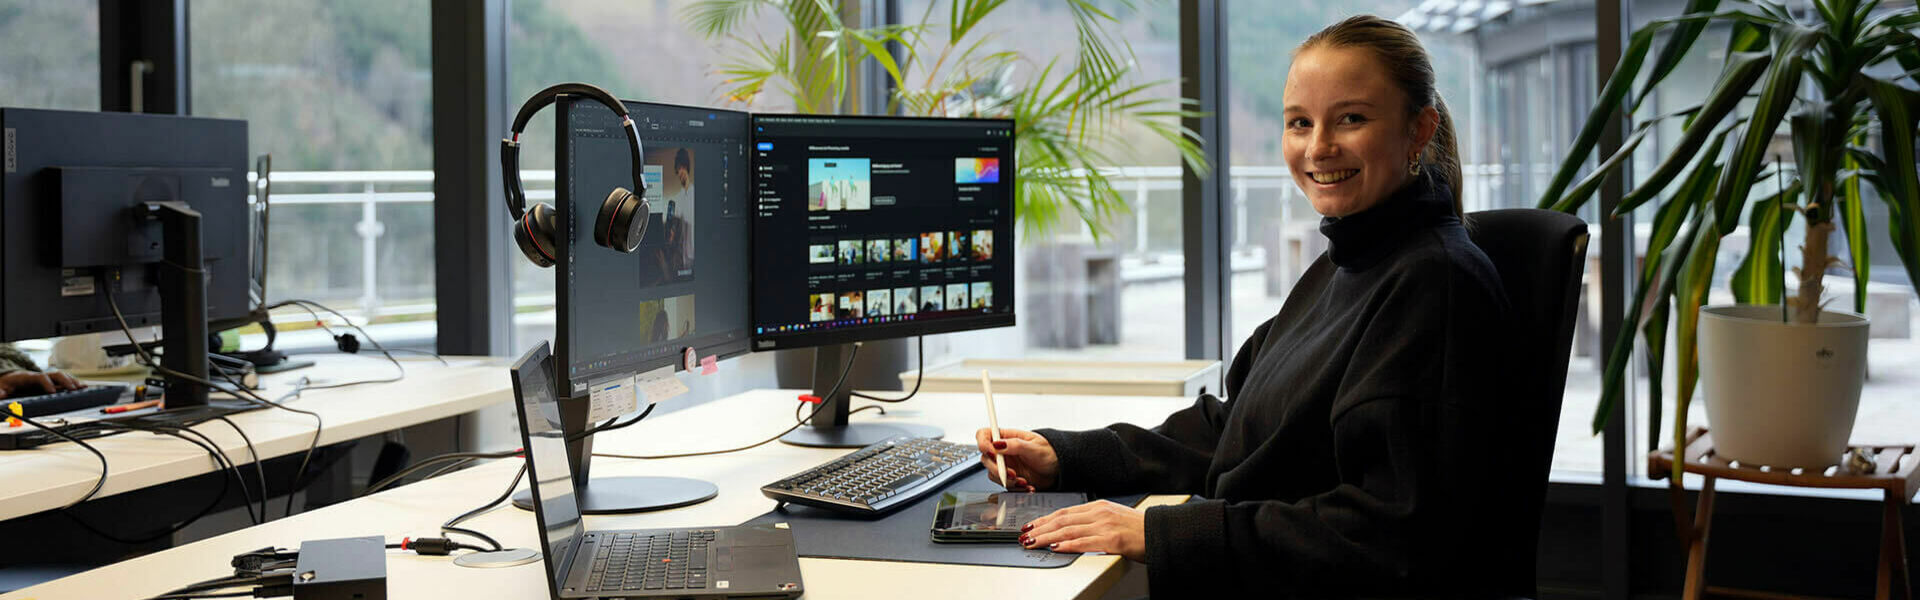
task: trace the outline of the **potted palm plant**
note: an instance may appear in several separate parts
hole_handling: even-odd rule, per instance
[[[1702,384],[1717,451],[1727,458],[1779,467],[1824,467],[1840,460],[1852,428],[1865,370],[1869,227],[1863,205],[1876,195],[1888,208],[1887,228],[1909,277],[1920,287],[1920,181],[1916,181],[1915,139],[1920,97],[1913,87],[1920,72],[1920,14],[1912,6],[1881,11],[1876,0],[1816,0],[1799,11],[1769,0],[1691,0],[1682,16],[1653,22],[1635,32],[1567,158],[1540,199],[1541,207],[1574,212],[1630,158],[1656,122],[1682,118],[1684,131],[1672,151],[1614,209],[1615,219],[1652,201],[1657,208],[1625,328],[1610,350],[1593,429],[1599,431],[1621,398],[1637,329],[1647,348],[1652,439],[1658,439],[1667,331],[1673,325],[1678,381],[1672,434],[1676,449],[1685,445],[1686,415],[1697,382]],[[1605,124],[1634,114],[1711,24],[1729,29],[1725,65],[1706,101],[1686,109],[1644,119],[1614,153],[1576,183]],[[1705,306],[1720,242],[1741,224],[1744,213],[1751,246],[1730,281],[1735,305]],[[1835,266],[1849,269],[1854,280],[1852,313],[1825,308],[1823,276]],[[1784,235],[1795,217],[1804,221],[1794,293],[1788,296]],[[1783,123],[1791,141],[1792,161],[1767,160],[1770,146]],[[1848,260],[1829,256],[1829,239],[1835,230],[1845,233]],[[1652,64],[1645,62],[1659,34],[1668,34]]]

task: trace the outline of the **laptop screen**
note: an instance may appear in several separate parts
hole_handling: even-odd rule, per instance
[[[571,479],[563,428],[558,404],[555,397],[548,343],[543,342],[519,361],[512,369],[514,386],[525,439],[537,517],[541,527],[547,560],[543,561],[556,590],[564,585],[565,569],[575,548],[575,541],[582,535],[583,524],[575,499],[575,487]]]

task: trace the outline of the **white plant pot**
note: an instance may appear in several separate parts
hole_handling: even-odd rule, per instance
[[[1865,315],[1823,310],[1816,324],[1783,323],[1780,305],[1714,305],[1701,308],[1698,352],[1707,417],[1718,455],[1745,464],[1789,468],[1821,469],[1841,462],[1854,425],[1867,362],[1869,322]]]

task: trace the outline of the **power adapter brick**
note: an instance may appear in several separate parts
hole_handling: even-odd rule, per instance
[[[302,542],[292,580],[293,596],[295,600],[386,600],[386,551],[384,538],[379,536],[362,537],[315,540]]]

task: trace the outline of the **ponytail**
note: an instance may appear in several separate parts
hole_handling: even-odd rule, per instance
[[[1437,129],[1422,154],[1429,165],[1422,170],[1430,172],[1450,189],[1456,217],[1463,215],[1463,171],[1454,123],[1447,106],[1436,92],[1433,96],[1433,105],[1439,116]]]

